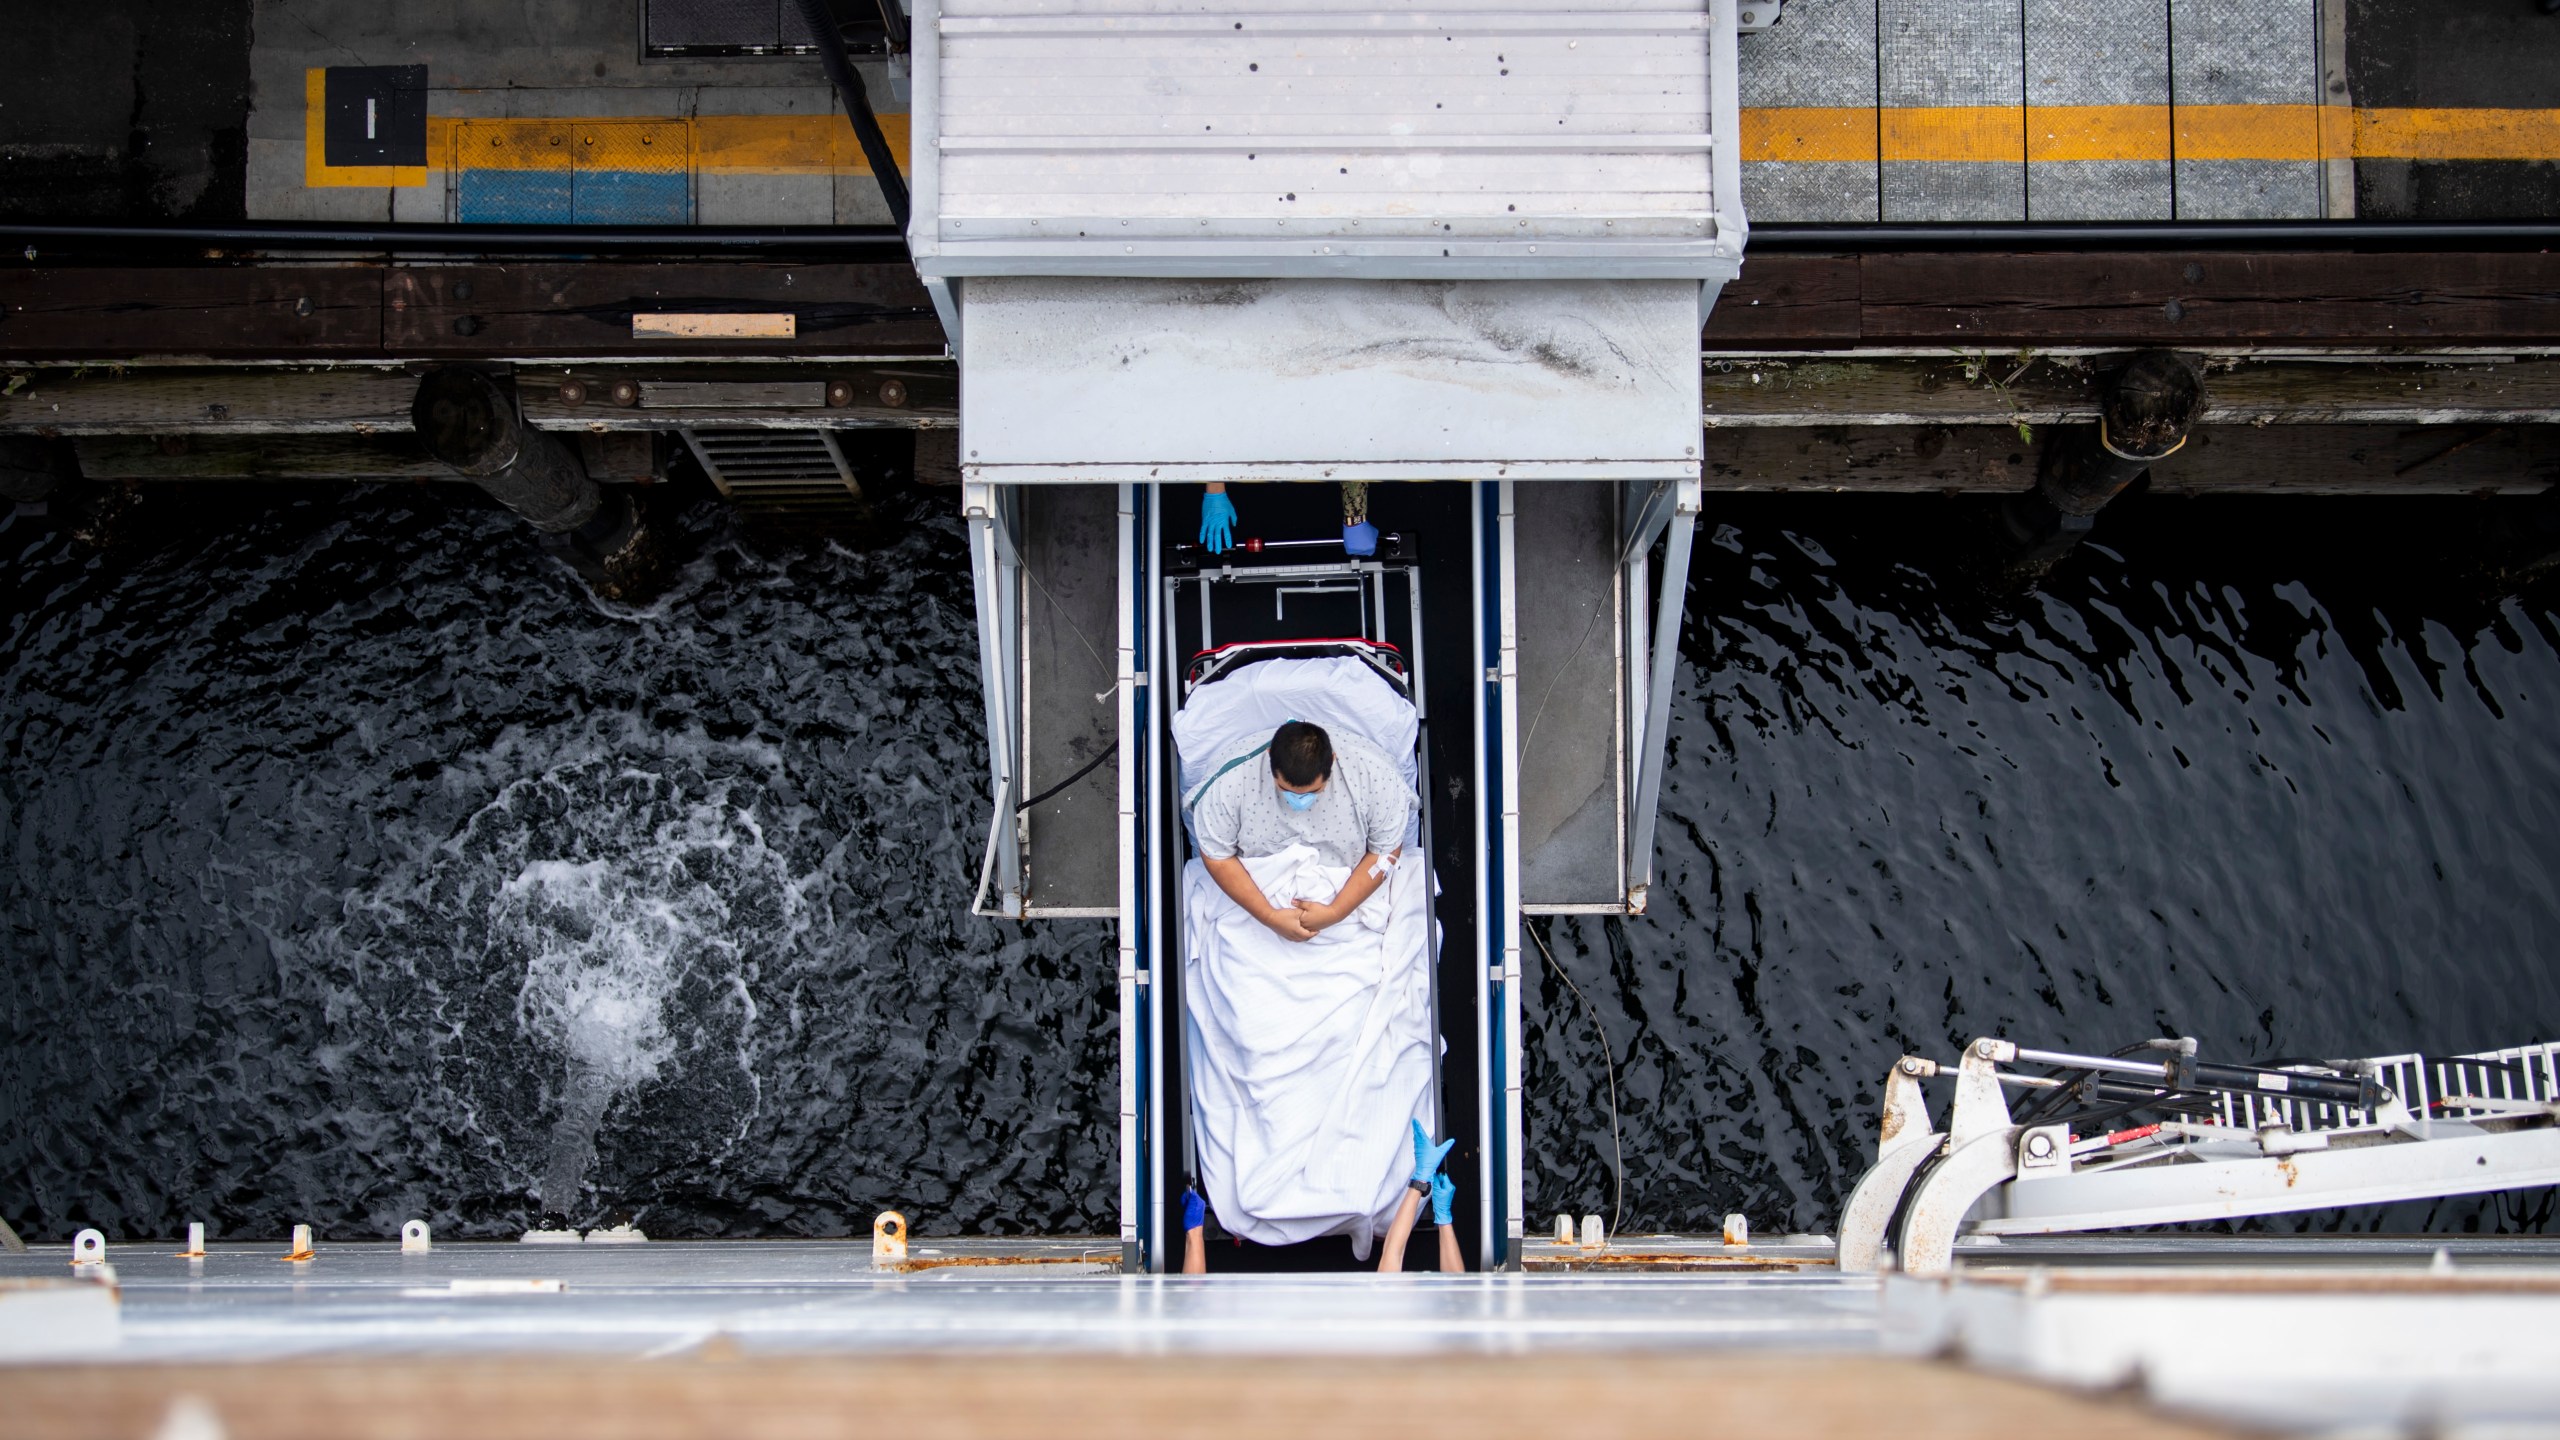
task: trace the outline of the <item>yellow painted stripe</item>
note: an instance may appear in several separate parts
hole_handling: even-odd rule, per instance
[[[688,162],[695,171],[734,174],[804,175],[871,174],[849,122],[842,115],[707,115],[690,119],[645,117],[563,117],[556,119],[491,120],[430,116],[428,144],[431,156],[453,155],[456,166],[475,169],[545,169],[567,163],[539,138],[554,132],[572,139],[589,129],[627,135],[637,125],[660,131],[682,126]],[[884,136],[903,168],[908,163],[911,118],[904,113],[878,116]],[[452,147],[466,133],[485,138],[460,154]]]
[[[1897,161],[2022,161],[2024,136],[2021,110],[2004,107],[1908,107],[1881,111],[1879,130],[1882,158]]]
[[[2333,159],[2560,160],[2560,110],[2488,109],[2352,109],[2311,105],[2188,105],[2184,106],[1901,107],[1884,109],[1758,108],[1742,113],[1742,157],[1747,161],[1926,161],[1987,163],[2167,159],[2305,161]]]
[[[2018,113],[2026,134],[2026,158],[2039,162],[2166,158],[2169,150],[2171,117],[2168,107],[2123,105],[2111,106],[2033,107]]]
[[[1741,153],[1745,161],[1873,162],[1877,157],[1878,111],[1871,108],[1747,108],[1740,111]]]
[[[2560,109],[2353,109],[2310,105],[2128,106],[1752,108],[1741,112],[1741,149],[1745,161],[2002,163],[2076,161],[2407,159],[2414,160],[2560,160]],[[562,163],[545,144],[475,144],[467,156],[454,149],[466,126],[485,137],[497,129],[545,130],[644,125],[665,138],[657,163],[678,147],[695,172],[746,175],[867,175],[871,171],[842,115],[709,115],[697,117],[571,117],[501,121],[430,116],[428,146],[435,168],[543,169]],[[323,163],[322,70],[307,71],[306,183],[315,187],[423,185],[427,167],[333,167]],[[909,115],[883,114],[881,128],[904,166],[911,151]]]
[[[2560,157],[2560,109],[2380,109],[2356,111],[2354,143],[2357,155],[2422,159],[2545,160]]]

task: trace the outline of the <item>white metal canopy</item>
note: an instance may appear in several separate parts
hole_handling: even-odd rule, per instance
[[[1696,476],[1702,425],[1695,284],[1676,281],[1484,281],[1186,280],[1006,277],[970,281],[962,296],[962,326],[970,338],[963,374],[962,463],[968,479],[995,483],[1463,479],[1677,480]]]

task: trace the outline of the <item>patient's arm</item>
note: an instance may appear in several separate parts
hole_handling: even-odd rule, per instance
[[[1253,918],[1287,939],[1300,942],[1309,939],[1314,931],[1299,908],[1274,907],[1260,889],[1241,860],[1235,857],[1211,858],[1203,856],[1203,866],[1213,880]]]
[[[1302,898],[1293,903],[1306,918],[1309,931],[1320,930],[1340,922],[1359,908],[1382,884],[1391,866],[1402,855],[1400,847],[1383,858],[1375,853],[1365,854],[1353,869],[1349,878],[1333,900],[1320,904]]]

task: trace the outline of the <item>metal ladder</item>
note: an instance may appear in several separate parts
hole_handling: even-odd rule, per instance
[[[2150,1040],[2106,1057],[2027,1049],[1987,1036],[1970,1044],[1955,1067],[1905,1055],[1887,1077],[1877,1160],[1855,1186],[1841,1221],[1837,1257],[1845,1274],[1877,1271],[1889,1232],[1900,1269],[1920,1277],[1947,1275],[1958,1235],[2053,1234],[2312,1210],[2560,1184],[2560,1042],[2433,1060],[2418,1054],[2253,1066],[2203,1062],[2192,1039]],[[1934,1128],[1921,1082],[1951,1074],[1956,1087],[1945,1130]],[[2027,1092],[2013,1113],[2009,1091]]]

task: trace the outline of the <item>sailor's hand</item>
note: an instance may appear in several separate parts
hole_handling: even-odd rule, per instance
[[[1434,1224],[1444,1226],[1451,1224],[1456,1187],[1453,1179],[1444,1173],[1435,1173],[1430,1182],[1430,1195]]]
[[[1417,1118],[1411,1122],[1414,1168],[1410,1181],[1416,1186],[1428,1186],[1439,1170],[1455,1143],[1454,1137],[1435,1146],[1431,1144],[1428,1133]]]
[[[1302,942],[1312,939],[1317,931],[1309,923],[1305,912],[1294,907],[1274,908],[1271,913],[1263,918],[1263,923],[1285,939]]]
[[[1223,492],[1214,491],[1204,495],[1199,541],[1212,554],[1222,553],[1233,548],[1233,529],[1238,515],[1232,502]]]
[[[1205,1201],[1195,1189],[1186,1188],[1183,1198],[1183,1226],[1186,1231],[1202,1229],[1205,1224],[1206,1214]]]

